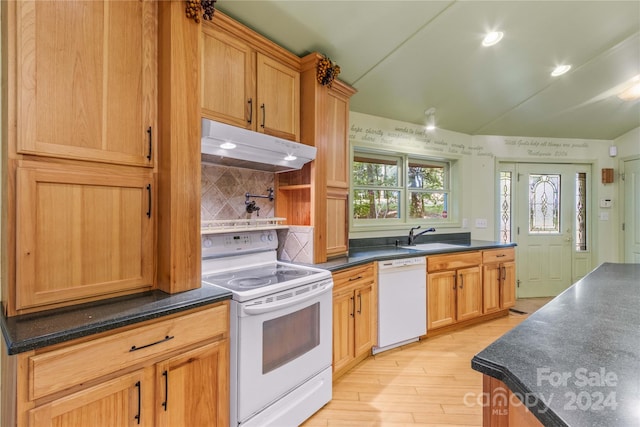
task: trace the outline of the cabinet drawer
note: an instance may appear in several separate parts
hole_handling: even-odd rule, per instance
[[[342,286],[347,286],[360,284],[373,281],[375,277],[374,274],[374,263],[370,263],[365,265],[348,269],[333,273],[334,288],[338,288]]]
[[[229,323],[228,303],[216,307],[155,323],[74,345],[29,357],[29,399],[33,400],[106,375],[143,361],[227,332]]]
[[[458,253],[434,256],[427,256],[427,268],[428,272],[443,270],[449,270],[473,266],[480,265],[482,260],[482,256],[480,252],[464,252],[462,253]]]
[[[512,248],[507,248],[503,249],[497,249],[493,250],[483,251],[482,256],[482,260],[484,264],[491,263],[511,261],[515,260],[515,250]]]

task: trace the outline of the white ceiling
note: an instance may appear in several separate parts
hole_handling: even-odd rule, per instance
[[[325,54],[342,67],[340,79],[354,86],[359,92],[351,99],[351,110],[417,124],[425,123],[425,109],[436,107],[436,124],[441,128],[473,135],[489,135],[613,139],[640,125],[640,101],[623,101],[615,96],[621,85],[640,74],[640,1],[392,1],[372,1],[356,0],[326,1],[218,0],[215,7],[301,57],[312,50]],[[506,33],[501,43],[489,48],[481,47],[485,32],[495,29]],[[564,76],[550,77],[551,70],[560,63],[570,63],[574,67]]]

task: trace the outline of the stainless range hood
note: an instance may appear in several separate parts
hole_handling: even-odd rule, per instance
[[[298,143],[222,123],[203,118],[202,125],[201,155],[203,162],[273,172],[282,172],[300,169],[306,163],[315,159],[317,148]]]

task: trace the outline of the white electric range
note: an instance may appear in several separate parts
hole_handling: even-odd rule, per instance
[[[332,292],[333,284],[330,271],[278,261],[276,251],[278,243],[276,230],[271,229],[236,231],[204,235],[202,239],[202,286],[219,286],[232,292],[230,326],[231,332],[230,371],[230,420],[232,426],[281,426],[298,425],[331,400],[332,374]]]

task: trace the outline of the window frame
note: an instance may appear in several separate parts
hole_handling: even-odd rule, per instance
[[[359,232],[402,229],[420,225],[424,225],[443,227],[459,227],[458,210],[459,203],[457,182],[459,182],[458,158],[445,158],[416,153],[400,152],[360,146],[351,146],[350,157],[349,215],[349,224],[350,232]],[[399,218],[358,219],[354,218],[355,190],[378,190],[399,191]],[[354,162],[357,157],[363,157],[384,160],[398,159],[398,186],[356,185],[354,178]],[[431,218],[410,218],[410,198],[412,193],[424,194],[445,193],[447,211],[446,218],[435,220]],[[444,170],[444,180],[442,189],[409,187],[409,163],[423,164],[427,166],[442,166]]]

